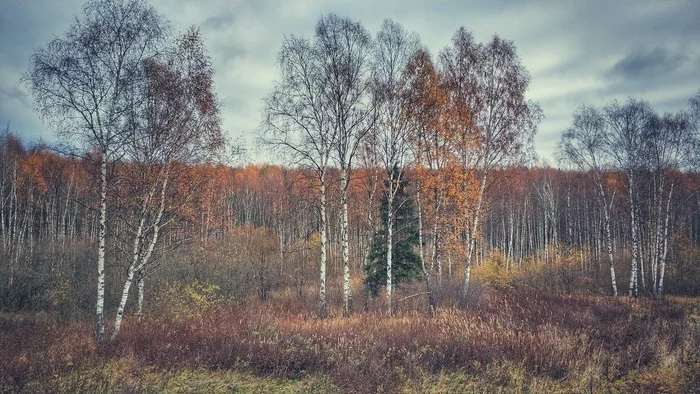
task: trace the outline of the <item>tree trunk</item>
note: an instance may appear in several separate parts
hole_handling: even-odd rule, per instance
[[[137,287],[138,291],[137,300],[137,322],[141,322],[142,318],[144,302],[145,275],[145,273],[143,270],[139,270],[136,275],[137,277]]]
[[[424,258],[423,239],[423,235],[422,208],[420,196],[420,183],[416,193],[418,220],[419,255],[421,262],[421,267],[425,276],[426,290],[428,294],[429,316],[432,317],[435,315],[437,309],[431,281],[431,272],[426,267]]]
[[[347,169],[341,169],[341,208],[342,212],[341,233],[341,249],[343,265],[343,316],[347,318],[350,314],[352,301],[352,292],[350,284],[349,250],[349,244],[348,223],[349,219],[348,214],[348,197],[349,175]]]
[[[393,244],[393,219],[394,183],[390,176],[389,185],[389,191],[387,197],[387,220],[385,224],[386,228],[386,256],[387,268],[386,266],[387,274],[386,291],[387,303],[387,311],[388,315],[392,315],[393,311],[392,300],[393,283],[392,272]]]
[[[669,247],[669,237],[670,215],[670,209],[674,185],[672,181],[668,195],[668,199],[666,204],[664,224],[663,243],[663,251],[660,259],[659,276],[659,281],[657,293],[659,299],[663,298],[664,287],[664,283],[665,271]]]
[[[467,301],[471,267],[473,257],[475,252],[477,240],[476,239],[481,208],[483,200],[486,184],[486,174],[482,174],[481,183],[476,208],[475,207],[472,223],[472,227],[469,232],[468,237],[467,254],[465,260],[465,269],[463,281],[461,289],[459,303],[460,307],[465,307]]]
[[[105,254],[107,211],[107,151],[105,148],[102,152],[100,182],[100,200],[99,223],[98,246],[98,252],[97,269],[98,279],[96,307],[96,321],[95,319],[96,329],[95,338],[97,342],[103,341],[105,333],[104,309],[105,293]]]
[[[629,289],[629,296],[633,297],[637,295],[638,268],[639,250],[638,232],[637,217],[636,213],[637,207],[635,196],[635,184],[634,175],[630,170],[629,177],[629,193],[630,201],[631,223],[632,250],[631,273]]]
[[[611,229],[610,222],[611,221],[609,209],[607,206],[604,209],[605,230],[606,242],[610,268],[611,282],[614,297],[617,297],[618,293],[615,271],[614,262],[613,249]]]
[[[320,212],[321,216],[320,231],[321,236],[320,255],[320,274],[319,297],[320,304],[319,311],[319,318],[326,318],[328,313],[327,309],[326,288],[326,276],[327,254],[327,228],[326,195],[325,174],[325,170],[323,170],[320,175],[320,195],[321,203]]]
[[[141,213],[141,217],[134,241],[134,247],[132,261],[129,267],[126,280],[124,284],[122,294],[115,319],[115,325],[111,340],[115,339],[120,330],[124,312],[128,298],[130,289],[135,273],[143,274],[146,267],[151,257],[159,238],[162,218],[165,210],[168,181],[168,171],[165,171],[163,182],[161,189],[158,212],[150,225],[146,228],[146,221],[149,215],[148,208],[156,189],[156,185],[153,186],[148,196],[144,201]],[[144,251],[144,244],[149,232],[151,237],[146,249]],[[141,280],[139,285],[144,286]],[[142,297],[141,292],[138,297]]]

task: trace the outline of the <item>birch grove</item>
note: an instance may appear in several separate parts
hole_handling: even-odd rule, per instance
[[[151,304],[164,312],[171,291],[185,291],[181,281],[215,280],[218,288],[237,302],[256,295],[261,302],[285,297],[311,301],[319,319],[353,314],[353,299],[364,301],[365,310],[397,315],[417,305],[433,317],[442,308],[478,308],[484,284],[509,289],[519,286],[563,293],[663,298],[665,294],[698,294],[700,271],[696,262],[700,247],[700,93],[675,112],[658,113],[651,103],[637,97],[596,106],[581,104],[560,137],[557,169],[528,155],[543,115],[539,105],[529,99],[531,78],[513,42],[496,35],[481,43],[462,26],[442,50],[434,57],[415,34],[387,18],[373,35],[360,21],[333,14],[320,15],[310,36],[285,35],[277,52],[275,81],[265,98],[256,137],[273,164],[231,164],[212,62],[203,37],[196,25],[174,35],[169,22],[144,0],[91,0],[68,30],[34,52],[24,79],[39,113],[60,138],[53,146],[26,143],[8,123],[0,135],[0,280],[0,306],[6,310],[54,308],[68,319],[79,318],[89,304],[96,342],[125,335],[126,326],[151,312]],[[105,319],[115,328],[105,333]]]
[[[108,215],[107,204],[110,181],[108,174],[108,166],[123,154],[124,141],[132,131],[129,122],[129,115],[139,103],[140,98],[130,94],[143,77],[142,62],[154,54],[165,37],[165,23],[156,10],[140,0],[93,0],[85,5],[83,18],[75,20],[66,32],[35,52],[25,79],[35,100],[35,105],[46,121],[57,129],[61,135],[72,142],[80,142],[86,149],[98,151],[96,157],[92,158],[99,169],[99,226],[97,256],[97,290],[95,320],[96,328],[95,338],[98,342],[104,339],[105,250],[108,227]]]

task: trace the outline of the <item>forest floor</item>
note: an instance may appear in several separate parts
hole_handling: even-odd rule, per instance
[[[91,324],[86,320],[65,322],[51,313],[0,313],[0,392],[248,392],[259,393],[396,392],[409,393],[479,392],[588,393],[677,393],[700,392],[700,298],[667,297],[664,302],[641,298],[581,297],[526,291],[484,289],[478,301],[461,310],[443,306],[433,318],[417,311],[400,311],[394,316],[357,312],[351,318],[332,317],[321,320],[288,299],[238,302],[173,303],[172,310],[145,317],[140,323],[128,318],[116,340],[94,345]]]

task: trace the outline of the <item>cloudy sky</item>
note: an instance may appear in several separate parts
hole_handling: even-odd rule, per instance
[[[561,131],[566,128],[576,107],[582,104],[601,106],[614,99],[623,100],[631,96],[648,100],[660,113],[685,108],[688,99],[700,90],[700,2],[696,0],[544,1],[463,1],[279,0],[261,1],[247,0],[152,0],[153,5],[181,31],[190,25],[199,25],[214,60],[216,89],[224,103],[223,116],[224,127],[232,137],[241,137],[251,145],[251,156],[257,161],[264,161],[266,157],[253,149],[261,101],[278,75],[274,58],[285,34],[311,36],[319,15],[332,12],[361,21],[372,34],[376,34],[383,19],[390,18],[418,34],[434,56],[448,44],[454,32],[461,26],[471,30],[478,41],[487,41],[494,34],[515,42],[523,63],[532,76],[529,98],[539,102],[546,116],[536,138],[536,150],[553,165],[553,155]],[[0,127],[11,121],[11,130],[29,143],[40,138],[52,142],[53,134],[33,111],[31,100],[20,81],[33,51],[64,32],[82,8],[83,0],[0,0]]]

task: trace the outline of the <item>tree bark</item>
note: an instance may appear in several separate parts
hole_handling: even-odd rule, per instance
[[[322,170],[320,176],[320,197],[321,203],[320,212],[321,216],[320,231],[321,236],[320,255],[320,273],[319,296],[319,300],[320,304],[319,309],[319,317],[324,318],[328,316],[326,293],[326,276],[327,254],[327,228],[326,195],[325,170]]]
[[[100,165],[101,169],[100,178],[100,200],[99,223],[98,246],[97,273],[98,281],[96,307],[96,317],[95,321],[96,327],[95,338],[97,342],[103,341],[105,333],[104,309],[105,293],[105,252],[107,209],[107,149],[102,150],[102,156]]]
[[[465,260],[465,269],[463,281],[461,289],[459,303],[460,307],[465,307],[466,305],[468,294],[471,269],[472,261],[476,248],[477,241],[476,236],[478,229],[480,213],[483,201],[486,184],[486,174],[483,174],[481,179],[478,200],[474,212],[472,222],[472,226],[469,232],[468,237],[467,254]]]
[[[349,178],[348,169],[346,168],[341,169],[341,208],[342,212],[341,233],[341,249],[343,265],[343,316],[347,318],[350,316],[352,300],[352,292],[350,284],[349,250],[349,243],[348,224],[349,220],[348,213],[348,194]]]

